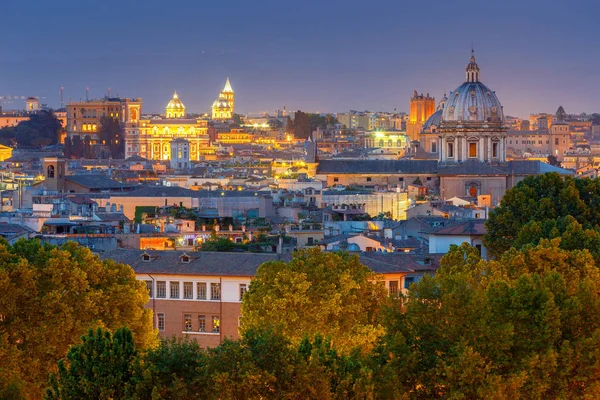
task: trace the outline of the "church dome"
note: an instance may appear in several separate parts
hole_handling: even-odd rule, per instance
[[[166,108],[168,110],[175,110],[180,111],[185,109],[185,107],[181,100],[178,97],[177,93],[175,92],[172,99],[169,102]]]
[[[184,117],[185,113],[185,106],[178,97],[177,93],[175,92],[172,99],[169,102],[166,108],[166,118],[180,118]]]
[[[449,94],[448,99],[445,103],[442,114],[442,121],[447,122],[476,122],[480,123],[495,122],[504,122],[504,117],[502,107],[495,93],[485,85],[479,81],[479,68],[475,61],[474,55],[472,54],[470,62],[467,66],[466,71],[467,78],[465,82],[455,90]]]
[[[429,130],[433,126],[439,127],[442,117],[443,109],[439,109],[431,115],[422,126],[422,130],[425,131]]]

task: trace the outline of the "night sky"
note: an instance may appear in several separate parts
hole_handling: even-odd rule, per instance
[[[436,0],[388,1],[328,0],[264,1],[232,0],[226,1],[38,0],[3,0],[0,5],[0,23],[2,39],[0,62],[0,96],[42,96],[41,102],[57,108],[60,104],[59,88],[64,85],[65,101],[85,98],[85,87],[90,87],[90,97],[102,97],[110,86],[113,96],[144,98],[144,112],[161,112],[175,89],[190,112],[207,112],[229,75],[236,94],[236,113],[273,112],[286,106],[289,111],[299,109],[314,112],[341,112],[351,110],[406,111],[414,89],[440,98],[444,91],[455,90],[463,81],[473,41],[482,81],[497,93],[507,115],[524,117],[533,112],[553,112],[562,104],[569,113],[600,112],[600,25],[597,21],[600,5],[594,1],[514,0],[493,1]],[[3,105],[5,109],[22,108],[23,101]]]

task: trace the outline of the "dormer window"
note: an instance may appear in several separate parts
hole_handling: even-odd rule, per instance
[[[184,254],[180,257],[182,263],[189,263],[191,259],[188,255]]]
[[[141,257],[143,262],[149,262],[151,259],[150,255],[146,253],[143,253]]]

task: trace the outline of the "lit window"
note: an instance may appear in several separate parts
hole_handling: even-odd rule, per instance
[[[477,156],[477,143],[469,143],[469,158],[476,158]]]
[[[157,315],[157,324],[158,328],[160,331],[164,331],[165,329],[165,315],[164,313],[160,313],[158,314]]]
[[[184,317],[184,330],[187,331],[191,331],[192,329],[192,318],[191,314],[185,314]]]
[[[183,284],[184,288],[183,297],[185,299],[193,299],[193,283],[191,282],[184,282]]]
[[[221,288],[220,283],[211,283],[211,300],[220,300],[221,296]]]
[[[212,332],[215,333],[219,333],[220,331],[220,317],[218,316],[213,316],[212,319]]]
[[[156,284],[156,297],[159,298],[166,298],[166,282],[164,281],[157,281]]]
[[[198,282],[197,285],[197,299],[202,300],[206,300],[207,294],[207,286],[206,282]]]
[[[179,282],[177,281],[172,281],[174,282],[170,282],[170,298],[178,299],[179,297]]]
[[[245,284],[240,284],[239,287],[240,297],[240,301],[244,300],[243,299],[244,294],[247,292],[247,285]]]
[[[199,315],[198,318],[198,332],[206,332],[206,320],[205,315]]]

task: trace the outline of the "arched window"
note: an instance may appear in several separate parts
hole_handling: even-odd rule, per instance
[[[380,139],[379,143],[379,147],[384,147],[384,143],[383,139]]]
[[[388,147],[392,147],[393,145],[393,143],[391,139],[389,139],[388,142]]]
[[[49,165],[47,169],[47,177],[50,178],[54,178],[55,176],[55,167],[53,165]]]

